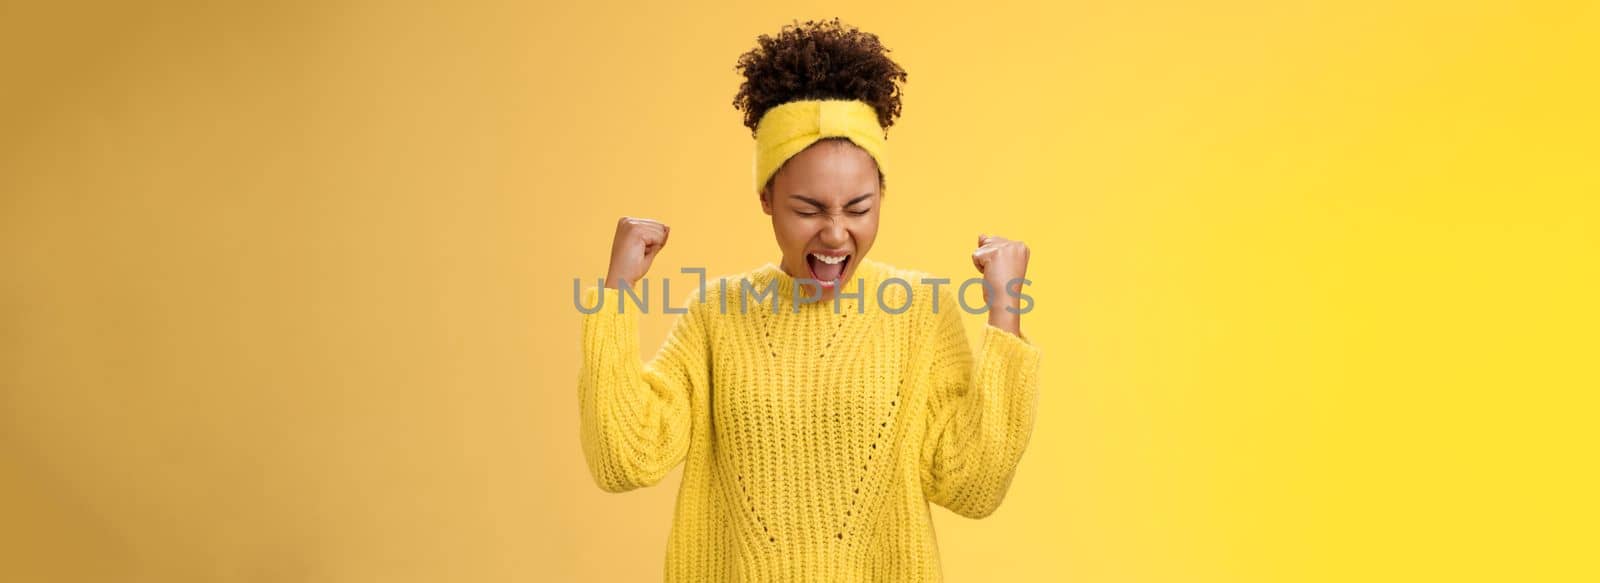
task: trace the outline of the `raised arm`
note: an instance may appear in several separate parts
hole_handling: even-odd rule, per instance
[[[973,255],[974,264],[996,292],[984,294],[991,310],[976,360],[973,356],[961,321],[956,295],[945,290],[931,337],[932,344],[927,413],[928,427],[922,449],[923,490],[930,500],[968,518],[982,518],[996,511],[1008,490],[1018,464],[1029,442],[1037,412],[1039,351],[1020,335],[1020,315],[1007,309],[1018,309],[1021,285],[1011,283],[1025,277],[1028,248],[1019,242],[985,235],[979,238],[979,248]]]
[[[609,492],[622,492],[653,485],[686,457],[690,438],[692,394],[709,384],[708,341],[704,311],[697,297],[687,312],[679,316],[661,348],[648,364],[641,361],[637,328],[640,310],[631,304],[619,314],[624,298],[613,282],[633,284],[648,270],[649,261],[665,242],[665,227],[653,221],[626,218],[619,223],[607,287],[584,290],[583,306],[593,306],[604,297],[601,309],[582,317],[582,361],[579,378],[580,436],[587,465],[598,487]],[[644,258],[642,266],[630,259]]]
[[[955,308],[941,313],[929,382],[928,427],[922,447],[923,488],[929,500],[968,518],[983,518],[994,512],[1005,498],[1019,461],[1029,443],[1036,415],[1038,394],[1037,373],[1040,352],[1024,339],[991,325],[986,325],[981,347],[975,360]]]

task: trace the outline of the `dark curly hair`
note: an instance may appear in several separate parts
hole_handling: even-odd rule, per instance
[[[834,18],[830,20],[787,23],[776,36],[760,35],[757,47],[739,57],[736,68],[746,78],[733,101],[734,107],[744,112],[744,122],[754,135],[760,119],[769,109],[791,101],[811,99],[850,99],[863,101],[875,109],[881,126],[886,130],[900,114],[902,92],[897,83],[907,80],[907,73],[886,55],[889,51],[874,34],[861,31]]]

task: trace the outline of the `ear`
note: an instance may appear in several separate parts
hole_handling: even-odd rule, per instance
[[[763,212],[769,216],[773,215],[773,211],[771,191],[769,182],[769,185],[761,189],[759,196]]]

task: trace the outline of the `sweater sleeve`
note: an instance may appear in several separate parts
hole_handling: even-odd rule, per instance
[[[976,519],[985,517],[997,510],[1009,488],[1017,466],[1030,439],[1037,409],[1039,350],[1022,337],[986,324],[981,348],[974,361],[960,318],[961,313],[952,294],[942,301],[933,343],[927,413],[928,425],[922,446],[923,489],[928,499],[963,516]]]
[[[699,301],[691,301],[688,312],[680,315],[660,349],[649,363],[642,363],[638,346],[638,308],[630,304],[624,313],[617,313],[623,299],[618,289],[593,287],[585,291],[582,305],[591,306],[604,294],[602,308],[582,318],[582,361],[579,380],[580,439],[587,464],[595,483],[606,492],[623,492],[658,483],[666,473],[686,458],[691,434],[691,400],[696,388],[709,384],[708,337]]]

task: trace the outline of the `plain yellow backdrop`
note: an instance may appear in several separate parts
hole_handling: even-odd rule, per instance
[[[959,279],[973,274],[968,255],[981,231],[1028,241],[1036,309],[1022,327],[1045,352],[1038,427],[1004,506],[978,522],[934,509],[950,581],[1220,582],[1271,581],[1595,581],[1600,265],[1600,6],[1593,2],[1223,2],[742,3],[8,2],[0,11],[0,580],[22,581],[645,581],[659,579],[679,473],[648,490],[606,495],[588,478],[577,439],[578,318],[571,280],[603,276],[613,222],[622,214],[658,218],[674,228],[653,276],[692,266],[732,274],[776,259],[776,244],[751,190],[751,138],[733,107],[736,56],[789,20],[838,16],[880,36],[911,76],[889,146],[895,165],[875,258]],[[646,316],[641,349],[652,354],[673,316]]]

